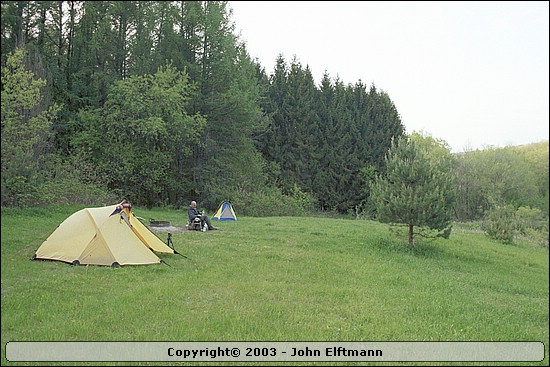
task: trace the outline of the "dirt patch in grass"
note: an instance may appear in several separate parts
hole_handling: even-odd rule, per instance
[[[167,226],[158,227],[149,225],[150,230],[157,232],[168,232],[172,233],[187,232],[187,227]]]

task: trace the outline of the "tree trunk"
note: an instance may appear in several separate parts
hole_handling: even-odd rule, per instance
[[[409,246],[413,246],[413,227],[415,227],[411,224],[409,224],[408,238],[408,242]]]

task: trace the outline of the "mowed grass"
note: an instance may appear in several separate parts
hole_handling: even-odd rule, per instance
[[[234,222],[214,222],[220,231],[172,233],[173,245],[182,255],[160,255],[169,265],[128,266],[119,268],[92,266],[72,266],[58,261],[30,261],[34,252],[62,221],[82,207],[68,206],[36,209],[3,209],[1,229],[2,311],[1,315],[2,365],[19,365],[5,360],[5,346],[8,341],[542,341],[545,345],[545,358],[542,362],[519,363],[488,363],[494,365],[548,365],[549,328],[549,250],[525,241],[514,245],[505,245],[486,237],[482,232],[456,229],[449,239],[420,244],[413,251],[389,235],[388,226],[370,221],[306,217],[240,217]],[[184,226],[186,211],[133,208],[134,213],[142,218],[171,221],[172,225]],[[156,232],[165,241],[168,233]],[[416,362],[407,364],[426,365],[431,363]],[[398,362],[385,365],[408,365]],[[86,365],[78,362],[66,365]]]

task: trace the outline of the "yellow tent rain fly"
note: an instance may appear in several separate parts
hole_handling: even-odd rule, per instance
[[[137,219],[130,209],[131,205],[125,201],[119,204],[104,207],[83,209],[73,214],[63,221],[38,249],[32,259],[53,260],[65,262],[75,265],[98,265],[111,266],[157,264],[164,262],[154,253],[176,253],[173,249],[166,245],[153,233]]]

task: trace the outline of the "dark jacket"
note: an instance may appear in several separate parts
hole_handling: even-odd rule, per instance
[[[197,209],[190,206],[188,208],[188,215],[189,221],[193,221],[195,218],[200,216],[201,215]]]

